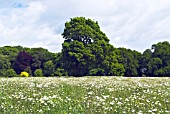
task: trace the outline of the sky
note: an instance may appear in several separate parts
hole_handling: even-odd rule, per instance
[[[93,20],[98,21],[99,25],[101,29],[107,36],[110,40],[110,44],[111,44],[115,47],[123,47],[128,48],[142,52],[146,49],[151,48],[151,45],[163,41],[170,41],[170,0],[0,0],[0,47],[8,45],[13,46],[20,45],[26,47],[42,47],[47,49],[52,52],[61,52],[62,44],[64,40],[61,35],[63,33],[64,27],[65,22],[70,20],[70,18],[78,17],[82,16]]]

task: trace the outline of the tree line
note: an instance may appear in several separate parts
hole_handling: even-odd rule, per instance
[[[136,76],[155,76],[170,76],[170,44],[168,41],[162,42],[158,42],[157,44],[153,44],[150,49],[146,49],[143,53],[133,50],[124,48],[116,48],[108,42],[109,40],[105,33],[103,33],[100,29],[98,22],[84,17],[77,17],[69,19],[71,20],[65,23],[64,31],[62,35],[64,39],[61,52],[55,53],[50,52],[46,49],[42,48],[28,48],[20,46],[8,46],[0,47],[0,76],[11,76],[11,77],[19,75],[20,73],[24,71],[28,72],[31,76],[77,76],[75,77],[84,76]]]

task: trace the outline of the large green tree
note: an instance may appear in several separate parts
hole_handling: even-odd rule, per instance
[[[38,69],[43,69],[44,68],[44,64],[48,61],[52,60],[53,62],[53,56],[52,58],[53,54],[54,53],[49,52],[47,49],[41,48],[33,48],[27,52],[32,56],[32,60],[31,65],[32,74],[34,74],[34,72]]]
[[[140,61],[140,65],[141,69],[146,76],[170,76],[170,71],[169,73],[170,65],[170,46],[169,42],[165,41],[163,42],[158,42],[157,44],[153,44],[151,48],[152,49],[146,49],[142,55],[142,57]]]
[[[163,64],[161,59],[159,58],[152,58],[147,65],[148,70],[147,68],[148,72],[148,76],[159,76],[160,74],[160,70],[162,66],[162,64]]]
[[[118,54],[117,58],[120,64],[123,64],[125,71],[124,75],[127,76],[138,76],[140,75],[139,62],[139,58],[141,57],[141,53],[137,52],[138,51],[133,51],[129,49],[123,48],[119,48],[116,50],[117,56]]]
[[[32,59],[31,54],[30,56],[27,52],[23,51],[21,52],[19,52],[13,65],[14,66],[14,70],[15,70],[17,74],[19,74],[23,71],[27,71],[28,72],[29,70],[29,73],[33,73],[31,71],[31,65]]]
[[[70,20],[70,21],[65,23],[65,28],[63,33],[64,43],[61,45],[63,46],[62,53],[62,66],[68,73],[68,75],[78,76],[91,75],[123,75],[124,71],[123,65],[119,64],[115,56],[114,50],[113,46],[109,44],[109,40],[105,34],[100,29],[98,22],[96,22],[90,19],[87,19],[83,17],[75,17]]]
[[[152,53],[151,49],[146,49],[141,56],[141,58],[139,60],[140,70],[141,76],[143,76],[150,75],[148,71],[149,69],[148,70],[148,65],[152,58]]]
[[[165,41],[163,42],[158,42],[157,44],[153,44],[152,47],[153,51],[153,55],[151,56],[156,57],[157,57],[161,59],[163,63],[163,67],[168,66],[170,65],[170,46],[169,42]]]
[[[8,56],[4,55],[1,55],[0,53],[0,76],[6,76],[6,72],[9,68],[10,69],[11,64],[9,59]]]

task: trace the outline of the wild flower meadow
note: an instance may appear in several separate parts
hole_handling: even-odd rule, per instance
[[[73,78],[75,77],[66,78],[62,77],[58,78],[57,77],[49,78],[42,77],[36,78],[31,77],[27,78],[22,78],[16,77],[14,78],[0,78],[0,113],[6,113],[4,114],[15,113],[22,113],[20,114],[28,113],[32,113],[39,114],[43,113],[54,114],[61,114],[70,113],[79,114],[77,113],[86,114],[103,114],[107,113],[122,114],[155,114],[170,114],[170,78],[136,78],[114,77],[87,77]]]

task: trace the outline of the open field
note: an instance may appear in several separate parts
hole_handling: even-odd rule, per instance
[[[58,78],[55,77],[51,78],[31,78],[21,78],[0,78],[0,113],[22,113],[20,114],[29,113],[50,113],[60,114],[71,113],[78,114],[76,113],[89,114],[97,113],[95,114],[112,113],[120,113],[129,114],[133,113],[138,114],[146,113],[165,114],[170,114],[170,78],[136,78],[114,77],[97,77],[63,78],[64,77]]]

